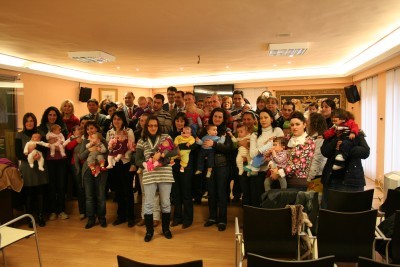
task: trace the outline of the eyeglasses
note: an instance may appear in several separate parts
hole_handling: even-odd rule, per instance
[[[148,128],[158,128],[158,125],[148,125]]]

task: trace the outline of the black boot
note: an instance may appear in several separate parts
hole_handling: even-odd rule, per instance
[[[170,221],[170,213],[162,213],[162,231],[165,237],[165,238],[170,239],[172,238],[172,234],[169,227]]]
[[[144,217],[146,229],[146,234],[144,238],[144,241],[147,242],[151,241],[151,240],[153,236],[154,231],[153,222],[153,214],[145,214]]]
[[[38,224],[40,227],[44,227],[46,225],[45,220],[42,213],[39,213],[38,217],[37,221],[38,219]]]

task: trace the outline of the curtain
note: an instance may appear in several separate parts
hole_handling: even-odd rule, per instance
[[[395,69],[387,72],[386,79],[386,94],[385,129],[385,141],[384,164],[384,174],[392,171],[400,171],[400,124],[399,120],[400,116],[400,69]]]
[[[370,156],[365,160],[363,160],[363,164],[365,176],[371,179],[375,180],[377,174],[376,170],[377,160],[377,123],[378,119],[377,114],[378,79],[379,77],[375,76],[374,77],[366,79],[361,82],[361,114],[362,120],[361,124],[364,131],[366,135],[366,140],[370,148]]]

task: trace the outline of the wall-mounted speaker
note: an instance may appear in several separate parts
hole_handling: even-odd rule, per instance
[[[346,98],[348,102],[353,103],[357,103],[355,102],[360,101],[360,96],[358,92],[357,87],[356,85],[349,85],[351,86],[344,87]]]
[[[79,100],[79,101],[83,102],[87,102],[91,97],[92,92],[92,88],[82,87],[80,87]]]

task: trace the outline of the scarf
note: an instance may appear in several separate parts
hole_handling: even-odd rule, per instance
[[[307,133],[305,132],[300,136],[292,136],[289,141],[287,146],[291,148],[298,146],[296,145],[301,145],[305,143],[307,135]]]

